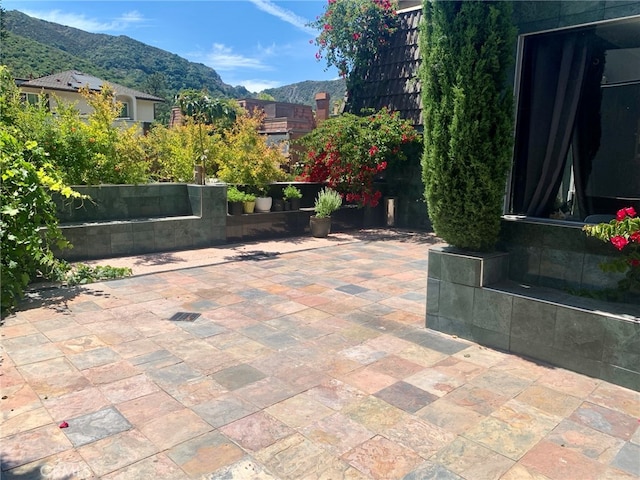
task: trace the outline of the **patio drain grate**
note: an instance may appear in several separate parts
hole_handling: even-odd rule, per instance
[[[188,312],[177,312],[168,320],[175,321],[192,322],[194,321],[202,315],[200,313]]]

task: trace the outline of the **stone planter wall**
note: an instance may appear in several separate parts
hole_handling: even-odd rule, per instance
[[[444,247],[431,249],[429,253],[426,327],[462,337],[484,345],[526,356],[640,391],[640,306],[609,303],[571,295],[561,290],[514,282],[508,279],[515,253],[506,253],[475,255]]]
[[[90,196],[92,201],[85,200],[66,203],[60,199],[56,200],[62,233],[72,244],[73,248],[55,252],[59,258],[74,261],[206,247],[226,243],[226,220],[227,214],[226,185],[153,184],[149,185],[106,185],[90,187],[73,187],[79,192]]]

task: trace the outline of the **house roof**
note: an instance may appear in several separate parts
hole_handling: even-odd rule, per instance
[[[108,83],[118,95],[128,95],[143,100],[148,100],[156,102],[165,102],[162,98],[133,89],[86,74],[73,70],[69,70],[30,80],[20,82],[20,86],[38,88],[42,88],[55,90],[76,92],[81,88],[88,85],[89,89],[95,91],[100,91],[104,83]]]
[[[361,84],[353,91],[349,93],[349,98],[346,110],[353,113],[358,113],[364,108],[372,108],[376,110],[386,107],[394,111],[399,111],[402,118],[410,120],[415,127],[423,125],[421,107],[421,86],[418,73],[420,64],[419,41],[419,26],[422,15],[422,7],[417,7],[398,12],[400,25],[386,46],[378,50],[378,57],[372,66],[364,73]]]

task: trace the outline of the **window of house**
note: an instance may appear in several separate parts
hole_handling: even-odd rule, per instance
[[[45,107],[48,111],[50,107],[49,104],[49,94],[25,93],[21,93],[20,96],[23,103],[31,105],[36,106],[40,104],[41,98],[43,98]]]
[[[640,207],[640,16],[627,19],[545,33],[528,35],[523,39],[516,125],[515,157],[510,186],[510,213],[541,217],[553,217],[560,211],[570,219],[581,221],[593,214],[614,214],[617,209],[627,206]]]
[[[119,115],[119,118],[129,118],[129,106],[128,102],[121,102],[122,104],[122,108]]]

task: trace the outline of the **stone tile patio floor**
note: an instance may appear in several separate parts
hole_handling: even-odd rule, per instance
[[[102,261],[114,266],[132,265],[135,277],[76,288],[35,291],[0,328],[2,344],[0,446],[3,478],[206,479],[530,479],[543,480],[631,479],[640,477],[640,394],[582,375],[544,365],[424,329],[427,253],[438,240],[427,234],[391,230],[334,235],[325,240],[298,238],[245,245]]]

